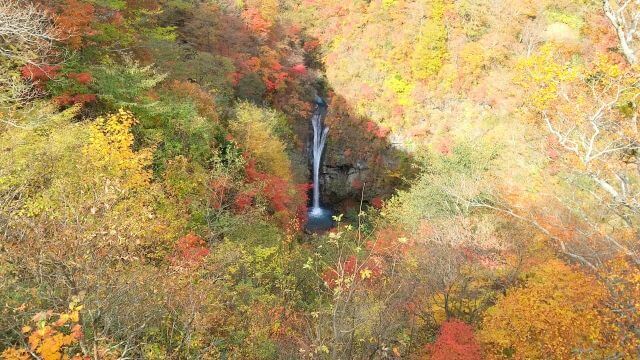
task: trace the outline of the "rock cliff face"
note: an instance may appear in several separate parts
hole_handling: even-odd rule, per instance
[[[323,176],[325,185],[323,194],[328,201],[334,203],[338,203],[348,198],[356,198],[361,196],[361,190],[353,185],[361,182],[365,185],[365,181],[369,177],[371,172],[367,163],[358,159],[355,163],[334,163],[325,165]]]
[[[323,194],[325,201],[334,204],[340,204],[344,202],[359,202],[361,198],[367,203],[375,203],[380,200],[384,200],[392,196],[396,189],[402,186],[401,177],[408,169],[406,158],[398,158],[393,155],[397,152],[393,148],[380,149],[378,154],[365,154],[361,157],[354,159],[348,159],[343,156],[332,154],[332,152],[340,152],[339,148],[333,151],[328,149],[328,155],[324,165],[322,174],[323,188]]]

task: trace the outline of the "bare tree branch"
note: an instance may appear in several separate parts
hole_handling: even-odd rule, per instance
[[[23,61],[29,63],[49,55],[52,49],[54,42],[58,40],[52,16],[35,4],[21,0],[0,0],[0,56]]]
[[[603,8],[606,16],[614,27],[619,40],[621,50],[628,62],[633,65],[637,63],[638,59],[635,47],[637,39],[638,26],[640,22],[640,0],[627,0],[621,4],[618,0],[603,0]]]

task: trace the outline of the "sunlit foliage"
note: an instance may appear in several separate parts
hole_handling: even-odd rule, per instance
[[[606,335],[608,322],[600,310],[606,298],[606,290],[594,279],[581,273],[558,261],[553,260],[535,269],[526,279],[522,287],[511,290],[488,312],[483,324],[482,338],[489,349],[490,358],[514,358],[519,359],[542,358],[578,358],[582,356],[603,357],[610,355]]]
[[[357,1],[231,0],[0,0],[0,323],[0,358],[5,359],[451,359],[633,359],[640,354],[639,312],[639,154],[638,101],[640,89],[637,60],[637,3],[616,1],[394,0]],[[320,176],[323,204],[333,211],[334,227],[321,234],[305,231],[309,188],[309,118],[319,95],[328,105],[329,137]]]

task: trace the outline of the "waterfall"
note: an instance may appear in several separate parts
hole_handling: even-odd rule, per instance
[[[320,206],[320,191],[319,176],[322,157],[329,129],[324,126],[324,116],[326,112],[326,103],[321,99],[316,99],[317,107],[311,119],[313,130],[312,157],[313,157],[313,199],[312,208],[310,212],[311,215],[320,215],[324,212]]]
[[[316,97],[315,102],[316,108],[311,118],[311,123],[313,132],[313,136],[309,151],[310,159],[312,163],[313,187],[313,192],[312,207],[309,209],[307,222],[305,225],[305,231],[311,233],[327,231],[335,226],[332,216],[333,212],[328,208],[322,208],[320,201],[320,175],[322,158],[326,143],[329,130],[324,124],[324,120],[327,113],[327,104],[321,97]]]

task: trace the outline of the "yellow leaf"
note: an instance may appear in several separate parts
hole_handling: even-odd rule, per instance
[[[371,277],[372,273],[372,272],[369,268],[360,271],[361,280],[362,279],[367,279]]]
[[[55,324],[57,326],[61,326],[68,322],[70,318],[71,317],[67,314],[61,314],[58,320]]]
[[[78,322],[79,320],[79,315],[78,311],[75,311],[70,314],[70,318],[72,322]]]

